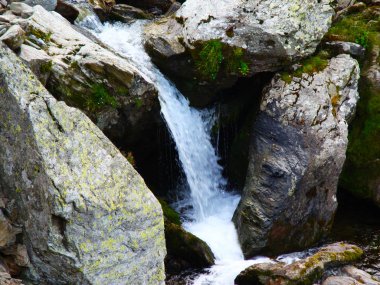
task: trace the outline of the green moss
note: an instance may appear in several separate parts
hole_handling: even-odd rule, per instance
[[[193,51],[192,54],[196,67],[199,73],[204,79],[209,80],[215,80],[223,69],[227,74],[239,74],[243,76],[247,76],[250,72],[249,64],[245,61],[244,56],[245,52],[243,48],[237,47],[231,47],[223,43],[219,39],[215,39],[202,43],[201,47]]]
[[[196,61],[196,66],[199,72],[205,77],[210,79],[215,80],[220,69],[221,64],[224,59],[222,49],[223,51],[223,46],[220,40],[211,40],[206,43],[203,47],[199,53],[199,57]]]
[[[290,72],[282,72],[281,75],[281,79],[287,83],[289,83],[288,84],[292,82],[293,77],[302,77],[303,74],[308,74],[310,75],[316,72],[319,72],[324,70],[328,65],[329,60],[328,59],[329,55],[322,52],[318,53],[318,54],[308,58],[300,62],[300,67],[295,70],[296,71]]]
[[[40,71],[43,75],[45,73],[49,73],[51,71],[53,64],[51,60],[46,63],[41,64],[40,69]]]
[[[32,26],[29,26],[27,32],[29,34],[31,34],[38,38],[42,40],[46,43],[50,42],[52,34],[51,32],[45,33],[42,31]]]
[[[375,6],[367,8],[363,11],[347,15],[342,18],[338,22],[334,23],[325,37],[324,41],[336,41],[334,40],[353,42],[357,43],[363,46],[363,47],[371,49],[375,44],[380,44],[379,39],[380,23],[379,8]]]
[[[359,91],[360,99],[357,106],[356,116],[350,127],[347,157],[343,171],[340,180],[340,186],[361,198],[372,198],[373,184],[380,176],[380,91],[367,79],[366,74],[373,60],[374,60],[372,50],[376,47],[380,47],[380,8],[377,6],[372,6],[361,12],[351,14],[343,18],[338,22],[334,24],[327,35],[325,40],[341,40],[355,42],[360,44],[367,48],[366,56],[361,64],[361,77],[359,85]]]
[[[91,111],[95,111],[100,109],[106,106],[110,106],[114,108],[116,108],[118,104],[114,96],[110,95],[106,88],[104,84],[98,83],[91,86],[91,94],[87,99],[86,103],[86,107]]]
[[[162,207],[164,216],[168,221],[176,225],[181,225],[180,217],[178,213],[168,205],[168,203],[161,199],[158,199]]]

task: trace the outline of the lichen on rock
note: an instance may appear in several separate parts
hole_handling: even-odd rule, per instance
[[[63,102],[57,102],[13,53],[3,46],[0,46],[0,102],[2,107],[0,111],[0,174],[1,195],[14,201],[17,211],[16,221],[23,226],[24,241],[28,249],[33,269],[29,273],[29,278],[35,282],[60,284],[164,284],[164,257],[166,253],[162,210],[157,200],[146,186],[143,180],[117,149],[104,135],[82,112],[68,106]]]

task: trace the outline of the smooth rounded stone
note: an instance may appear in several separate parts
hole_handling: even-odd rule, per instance
[[[358,44],[349,42],[335,41],[331,41],[333,42],[326,42],[325,44],[326,48],[327,48],[332,51],[334,55],[343,54],[348,54],[358,59],[363,59],[365,55],[365,48]]]
[[[47,10],[50,11],[54,11],[57,5],[57,0],[25,0],[21,1],[17,0],[18,1],[12,1],[12,3],[17,2],[15,3],[19,2],[24,3],[30,6],[35,6],[39,5],[43,7]]]
[[[144,181],[119,151],[91,121],[80,111],[67,105],[62,101],[57,101],[41,84],[34,75],[13,52],[1,44],[0,49],[0,86],[2,93],[0,100],[0,196],[8,199],[13,209],[11,214],[14,222],[23,227],[23,241],[28,250],[31,266],[25,273],[33,284],[132,284],[163,285],[165,277],[164,268],[164,258],[166,254],[163,216],[161,207],[157,200],[147,187]]]
[[[281,285],[292,285],[296,284],[311,285],[322,277],[324,271],[329,268],[356,261],[363,255],[363,251],[358,247],[354,245],[348,244],[341,242],[328,245],[321,248],[315,253],[308,257],[287,265],[283,263],[263,263],[254,265],[249,267],[243,271],[236,277],[235,282],[236,285],[261,285],[268,285],[272,284]]]
[[[111,20],[116,21],[120,21],[126,23],[131,23],[135,21],[137,19],[152,19],[153,15],[146,12],[138,8],[124,4],[116,4],[111,8],[109,12],[99,14],[99,12],[97,12],[102,21],[109,21]]]
[[[57,7],[56,5],[55,12],[56,12],[63,16],[65,18],[71,23],[75,23],[74,22],[77,18],[78,17],[80,12],[78,8],[74,5],[64,0],[58,0],[57,3]]]
[[[358,281],[359,284],[372,285],[380,285],[380,282],[374,278],[368,273],[353,266],[346,266],[341,269],[341,273],[352,278],[357,281]]]
[[[142,9],[148,12],[158,11],[158,14],[162,14],[166,13],[175,1],[176,0],[116,0],[117,5],[118,4],[125,4]]]
[[[10,11],[12,11],[13,14],[16,15],[20,16],[24,18],[30,17],[33,13],[33,8],[29,5],[23,2],[12,2],[9,7]]]
[[[328,277],[325,281],[323,281],[322,285],[361,285],[356,280],[350,277],[344,276],[330,276],[332,277]]]
[[[358,92],[359,68],[358,62],[348,55],[343,54],[329,60],[324,70],[310,74],[303,73],[301,77],[291,76],[285,80],[278,74],[265,89],[258,116],[253,123],[250,143],[249,164],[242,197],[233,218],[244,255],[249,258],[260,252],[275,254],[304,249],[317,242],[330,231],[337,206],[336,196],[338,180],[345,160],[348,141],[348,123],[353,118],[359,96]]]
[[[3,6],[1,7],[6,7],[8,3],[7,2],[6,0],[0,0],[0,7]]]
[[[0,37],[0,41],[4,42],[7,46],[13,50],[17,50],[22,45],[25,40],[25,31],[18,25],[13,25]]]

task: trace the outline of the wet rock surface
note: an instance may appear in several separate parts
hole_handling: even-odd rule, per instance
[[[260,252],[273,254],[305,248],[320,240],[330,230],[337,205],[336,195],[338,178],[343,166],[348,140],[348,123],[353,117],[358,97],[357,91],[359,74],[358,62],[347,55],[341,55],[330,60],[327,67],[323,71],[292,78],[287,84],[279,75],[275,77],[264,93],[259,114],[253,125],[250,148],[250,159],[247,176],[242,197],[233,219],[236,225],[243,252],[246,257],[251,257]]]

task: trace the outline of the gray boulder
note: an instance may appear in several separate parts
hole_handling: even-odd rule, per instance
[[[166,253],[164,235],[164,224],[162,210],[159,203],[146,186],[143,180],[118,150],[90,120],[81,112],[74,108],[69,107],[63,102],[57,102],[45,89],[30,70],[10,50],[0,45],[0,103],[2,107],[0,113],[0,196],[8,198],[13,206],[12,220],[23,227],[23,241],[27,248],[32,267],[29,272],[29,279],[38,284],[164,284],[164,258]]]
[[[257,0],[239,1],[221,1],[213,0],[209,1],[187,0],[173,16],[157,20],[145,28],[146,48],[160,68],[175,80],[178,85],[190,99],[197,96],[209,96],[218,90],[232,84],[237,77],[251,75],[255,73],[267,71],[275,71],[297,60],[311,55],[330,26],[333,11],[328,0],[286,1]],[[209,88],[204,88],[208,84]]]
[[[358,96],[359,67],[357,61],[345,54],[331,59],[324,70],[310,74],[302,74],[301,78],[293,76],[288,82],[283,81],[280,75],[276,76],[264,92],[258,116],[254,123],[251,138],[248,170],[242,198],[233,217],[239,236],[245,257],[251,257],[262,250],[268,253],[279,253],[307,247],[316,242],[328,232],[331,227],[337,204],[336,194],[338,179],[344,162],[348,139],[348,123],[354,114]]]

